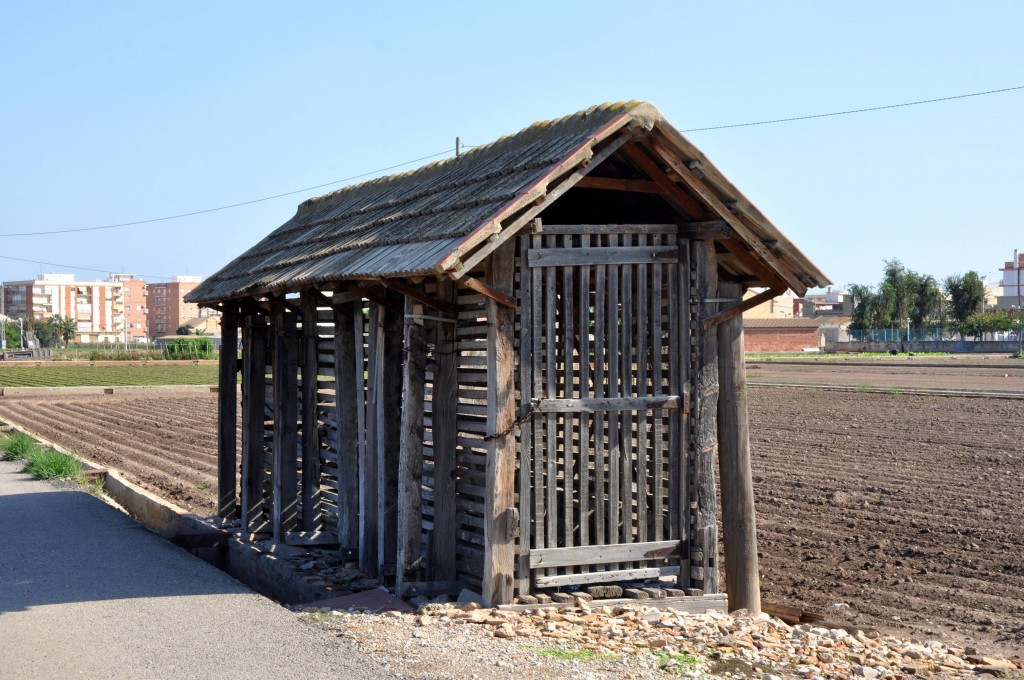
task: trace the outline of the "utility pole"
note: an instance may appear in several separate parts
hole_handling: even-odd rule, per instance
[[[1021,283],[1021,270],[1020,261],[1018,258],[1018,250],[1014,249],[1014,266],[1016,270],[1017,309],[1018,323],[1017,335],[1018,343],[1018,350],[1017,354],[1018,358],[1024,357],[1024,352],[1021,351],[1024,349],[1024,325],[1022,325],[1022,307],[1021,302],[1022,298]]]
[[[461,142],[460,137],[456,137],[455,144],[455,156],[458,158],[460,155],[461,146]]]
[[[5,304],[6,292],[4,283],[0,281],[0,352],[6,350],[6,325]]]

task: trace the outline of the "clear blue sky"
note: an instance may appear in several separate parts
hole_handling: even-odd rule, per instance
[[[680,129],[837,111],[1024,85],[1024,2],[556,2],[506,3],[315,3],[70,3],[5,2],[0,10],[0,233],[97,226],[205,209],[316,185],[450,149],[457,134],[467,145],[487,142],[539,120],[560,116],[606,100],[650,100]],[[993,274],[1024,242],[1019,213],[1024,145],[1024,90],[971,99],[842,117],[688,134],[691,139],[838,285],[876,282],[888,257],[936,277],[971,270]],[[210,274],[292,216],[298,202],[339,185],[244,207],[150,225],[75,234],[0,238],[0,255],[144,275]],[[18,279],[49,271],[72,271],[81,279],[101,273],[0,259],[0,279]]]

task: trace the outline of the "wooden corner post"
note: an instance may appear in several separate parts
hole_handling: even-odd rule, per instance
[[[273,384],[274,408],[272,477],[273,481],[273,504],[272,521],[273,539],[275,543],[283,543],[287,533],[295,530],[298,499],[298,440],[297,436],[298,400],[297,378],[298,346],[296,314],[275,304],[270,311],[275,335],[273,359]]]
[[[718,405],[718,441],[726,574],[729,610],[746,609],[754,615],[761,612],[754,497],[750,453],[744,359],[743,324],[742,316],[737,316],[721,323],[718,328],[720,398]],[[719,298],[742,298],[742,288],[739,283],[721,282],[718,289]]]
[[[238,314],[232,309],[225,308],[221,324],[222,342],[219,358],[218,416],[218,515],[225,520],[234,519],[238,514],[236,474],[238,469],[238,448],[236,431],[237,411],[238,357],[238,333],[239,323]]]
[[[696,503],[691,531],[692,540],[690,553],[691,581],[694,587],[700,587],[708,594],[718,593],[717,547],[718,543],[716,510],[717,502],[714,474],[715,459],[718,442],[718,426],[717,419],[719,394],[718,355],[718,341],[714,331],[705,331],[697,326],[693,343],[694,358],[693,385],[695,448],[691,501]],[[691,256],[695,279],[691,290],[697,319],[705,318],[713,310],[714,300],[718,294],[717,260],[713,241],[692,241]]]
[[[397,541],[396,592],[401,592],[409,572],[420,565],[422,545],[422,496],[421,492],[424,430],[424,404],[426,347],[424,326],[416,319],[415,300],[411,297],[405,297],[404,335],[405,355],[403,369],[397,491]]]
[[[514,369],[514,309],[499,304],[493,299],[487,298],[488,335],[487,380],[487,429],[489,436],[486,467],[485,520],[485,542],[482,587],[482,597],[487,607],[512,602],[515,549],[514,525],[518,525],[513,516],[516,454],[516,440],[512,430],[515,420]],[[513,295],[514,241],[509,241],[493,253],[489,259],[486,280],[487,285],[505,294]]]

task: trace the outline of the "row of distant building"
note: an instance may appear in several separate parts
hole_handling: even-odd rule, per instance
[[[853,297],[849,291],[828,288],[824,293],[796,296],[790,291],[744,312],[744,335],[747,352],[796,352],[823,348],[834,343],[845,342],[850,339],[847,330],[853,316]],[[1018,253],[1016,262],[1007,261],[1001,271],[1001,281],[986,282],[986,308],[999,310],[1018,309],[1024,294],[1024,285],[1024,253]],[[751,289],[744,297],[751,297],[759,293],[761,289]]]
[[[144,342],[175,333],[180,326],[217,317],[219,312],[184,302],[183,298],[203,280],[198,276],[177,276],[167,282],[151,283],[131,274],[111,274],[102,281],[76,281],[73,274],[49,273],[32,280],[0,282],[0,313],[11,319],[27,319],[46,320],[58,315],[75,320],[76,330],[75,343],[133,343]]]

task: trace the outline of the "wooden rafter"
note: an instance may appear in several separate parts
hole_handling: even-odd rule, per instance
[[[770,288],[746,300],[741,300],[735,304],[713,315],[704,318],[701,321],[702,326],[705,331],[709,331],[720,323],[731,319],[739,315],[748,310],[776,297],[784,292],[784,288],[781,292],[774,288]]]
[[[453,276],[452,278],[458,283],[485,296],[506,307],[514,309],[518,306],[515,298],[495,289],[480,281],[471,277],[465,276],[457,279]]]
[[[429,295],[423,291],[407,285],[397,280],[391,279],[382,279],[380,282],[385,286],[436,310],[449,317],[453,318],[457,318],[458,314],[458,310],[456,306],[441,301]]]
[[[706,221],[682,223],[679,227],[679,234],[687,238],[701,240],[723,240],[731,237],[731,229],[726,221],[722,220],[715,220],[711,221]]]

